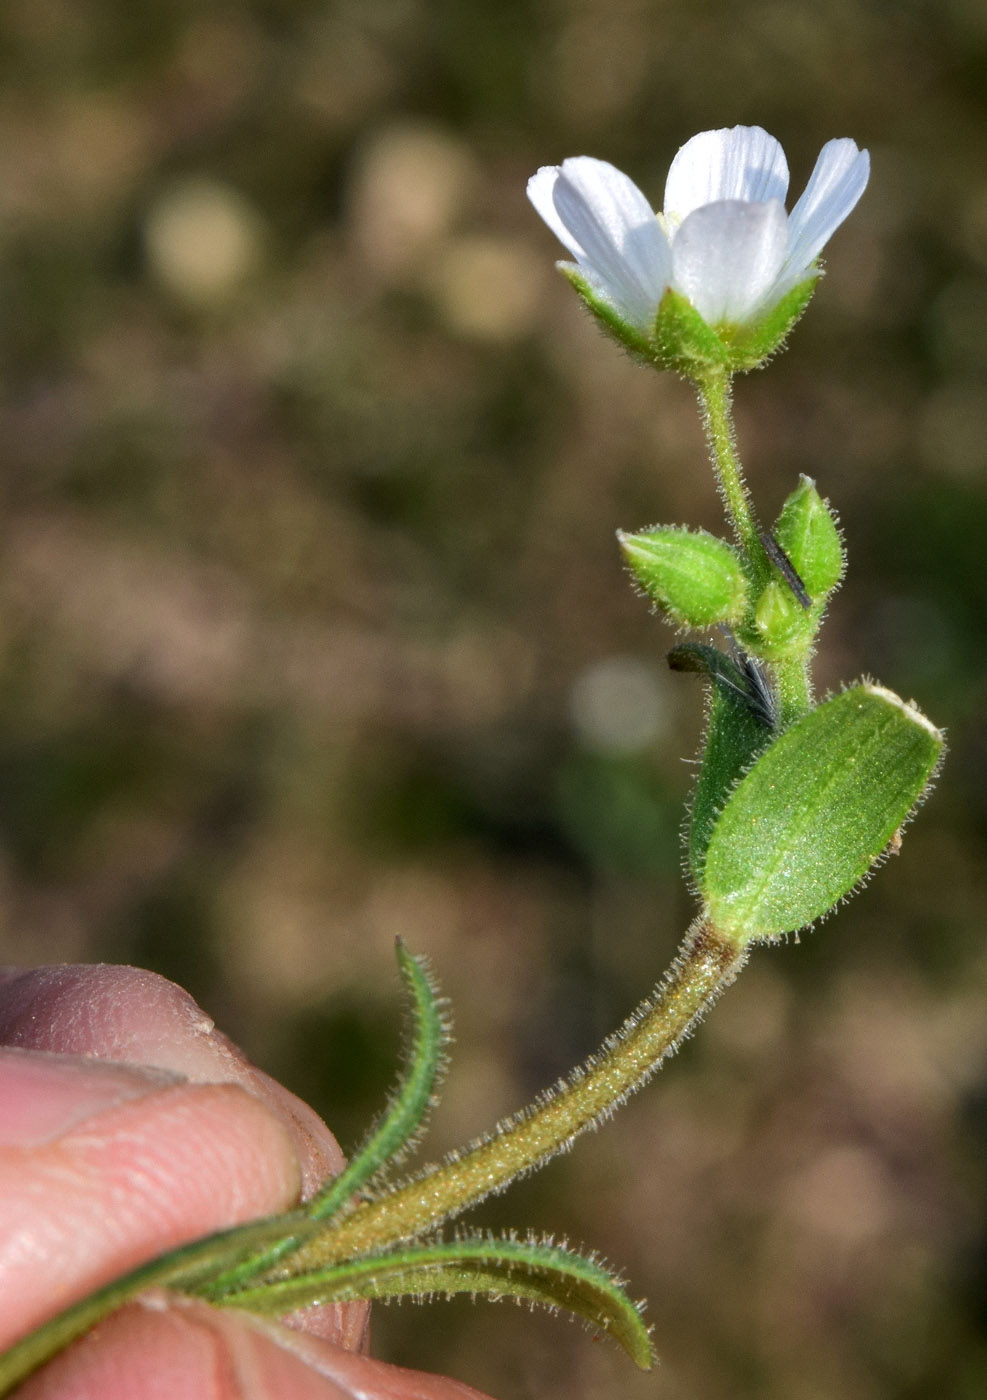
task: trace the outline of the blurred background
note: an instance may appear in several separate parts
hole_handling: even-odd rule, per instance
[[[650,1377],[570,1323],[480,1303],[378,1309],[374,1347],[389,1360],[447,1371],[505,1400],[913,1400],[987,1392],[987,956],[983,934],[987,778],[984,555],[987,538],[987,10],[979,1],[772,0],[271,0],[249,3],[5,0],[0,33],[0,959],[20,963],[98,959],[141,963],[183,982],[255,1059],[313,1102],[351,1147],[389,1087],[400,1042],[393,936],[429,955],[455,1010],[459,1041],[429,1155],[480,1132],[591,1051],[658,979],[693,911],[680,872],[679,825],[702,723],[698,681],[665,670],[671,635],[627,586],[613,532],[660,522],[723,528],[688,387],[636,368],[599,335],[552,264],[561,251],[525,202],[524,181],[537,166],[583,152],[613,160],[659,202],[669,159],[697,129],[760,123],[784,141],[797,195],[824,140],[850,134],[873,152],[872,186],[827,253],[828,274],[785,356],[737,386],[739,437],[762,516],[770,519],[802,470],[841,511],[852,562],[818,656],[823,687],[869,673],[919,703],[952,737],[944,779],[895,859],[847,910],[800,942],[760,952],[695,1040],[607,1129],[473,1219],[549,1231],[600,1249],[648,1299],[662,1366]]]

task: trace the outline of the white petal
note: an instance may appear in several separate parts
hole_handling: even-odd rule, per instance
[[[682,221],[694,210],[711,203],[729,200],[740,200],[763,203],[779,199],[783,204],[788,191],[789,173],[784,151],[777,141],[760,127],[737,127],[698,133],[677,152],[670,168],[665,188],[664,213],[672,221]]]
[[[670,276],[671,254],[667,238],[645,196],[627,176],[608,163],[587,157],[568,158],[561,167],[543,167],[528,183],[528,195],[536,210],[571,252],[583,269],[593,273],[616,309],[641,328],[650,328]]]
[[[556,210],[554,200],[554,189],[561,172],[560,166],[543,166],[527,182],[527,197],[543,220],[573,255],[581,258],[585,256],[582,248],[562,222]]]
[[[847,217],[863,194],[869,178],[869,152],[860,151],[853,140],[846,138],[829,141],[822,149],[805,191],[792,210],[789,220],[789,251],[783,275],[787,288],[795,285],[812,264],[835,230]]]
[[[689,299],[706,321],[713,325],[744,322],[757,310],[776,280],[783,265],[788,244],[787,219],[783,205],[777,200],[759,204],[733,200],[710,204],[691,212],[673,239],[673,287]]]

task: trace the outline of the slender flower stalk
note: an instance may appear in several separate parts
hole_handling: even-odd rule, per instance
[[[730,404],[731,394],[730,374],[721,368],[714,368],[696,382],[712,465],[729,520],[741,549],[748,558],[755,586],[767,578],[767,560],[759,536],[759,529],[737,452]]]
[[[728,371],[714,368],[696,381],[710,456],[719,489],[749,575],[752,597],[756,597],[771,576],[771,565],[764,548],[759,527],[736,449],[731,407],[731,380]],[[809,667],[809,652],[805,650],[797,654],[773,659],[771,663],[777,692],[779,724],[783,727],[807,712],[812,704],[812,685]],[[748,632],[753,622],[749,616],[745,621]],[[753,646],[757,638],[746,637]]]

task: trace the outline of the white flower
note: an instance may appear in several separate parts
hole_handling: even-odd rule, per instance
[[[781,144],[759,127],[737,127],[699,133],[682,147],[673,160],[666,183],[663,214],[657,215],[631,179],[608,163],[588,157],[569,158],[560,166],[543,167],[528,181],[528,195],[536,210],[576,259],[576,270],[594,295],[639,330],[651,334],[662,297],[669,286],[687,299],[711,326],[748,325],[772,309],[787,292],[817,273],[816,259],[835,230],[851,212],[868,184],[869,155],[848,138],[829,141],[822,149],[803,195],[788,214],[784,205],[790,174]]]

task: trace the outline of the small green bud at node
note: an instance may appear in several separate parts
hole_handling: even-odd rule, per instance
[[[806,647],[815,629],[815,622],[805,611],[787,582],[779,579],[771,579],[760,594],[755,607],[755,625],[762,641],[757,651],[767,660],[779,660]]]
[[[630,572],[641,587],[679,626],[699,628],[740,620],[746,605],[747,582],[739,555],[731,545],[704,531],[692,531],[682,527],[657,527],[651,530],[632,534],[618,531],[618,539]]]
[[[835,696],[801,718],[765,749],[733,791],[715,823],[706,853],[701,887],[711,925],[719,934],[740,944],[771,939],[800,928],[825,915],[858,887],[893,841],[930,784],[943,751],[943,736],[916,708],[882,687],[864,683]]]
[[[810,597],[815,603],[825,599],[841,580],[845,565],[845,558],[836,518],[828,504],[818,493],[812,480],[802,474],[799,485],[784,503],[774,531],[774,537],[801,579]]]

